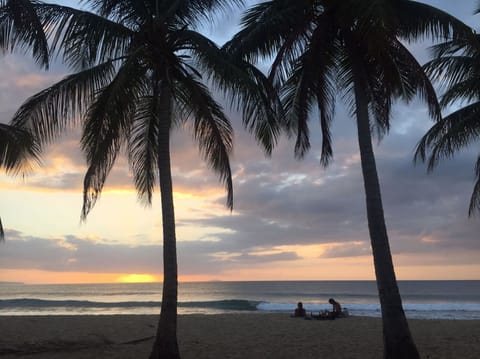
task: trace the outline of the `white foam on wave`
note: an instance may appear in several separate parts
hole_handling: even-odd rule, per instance
[[[420,303],[404,303],[403,306],[407,317],[411,318],[426,319],[467,319],[476,320],[480,319],[480,303]],[[349,313],[352,315],[374,317],[381,317],[381,305],[372,303],[368,304],[342,303],[343,307],[348,309]],[[263,302],[257,305],[257,310],[261,311],[276,312],[293,312],[297,303],[285,303]],[[313,303],[303,302],[304,307],[308,313],[315,313],[324,310],[331,310],[331,305],[320,303]]]

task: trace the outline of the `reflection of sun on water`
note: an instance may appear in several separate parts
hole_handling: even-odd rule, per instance
[[[130,274],[119,277],[116,281],[118,282],[127,283],[138,283],[155,282],[159,280],[153,275],[147,274],[146,274]]]

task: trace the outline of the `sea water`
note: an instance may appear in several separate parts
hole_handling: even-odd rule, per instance
[[[302,301],[307,312],[317,312],[331,307],[328,303],[328,298],[334,298],[349,310],[350,315],[378,317],[381,315],[376,283],[372,281],[270,281],[228,282],[217,281],[213,282],[201,282],[179,283],[178,314],[191,314],[195,313],[208,314],[249,312],[254,313],[277,312],[292,313],[298,301]],[[0,283],[0,315],[67,315],[118,314],[158,314],[160,310],[162,289],[161,283],[75,284],[53,285],[34,285],[6,283]],[[480,281],[398,281],[407,318],[436,319],[480,319]]]

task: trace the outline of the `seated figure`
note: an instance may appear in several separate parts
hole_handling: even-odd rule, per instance
[[[342,310],[342,309],[341,305],[332,298],[330,298],[329,301],[330,305],[331,303],[333,307],[332,309],[332,313],[331,311],[330,314],[332,317],[337,317],[341,316]]]
[[[312,319],[328,320],[332,320],[336,318],[344,318],[349,316],[349,314],[347,308],[343,309],[340,304],[332,298],[331,299],[330,297],[329,302],[333,306],[332,311],[324,310],[320,311],[318,315],[312,315]]]
[[[302,302],[298,302],[297,307],[294,312],[294,317],[304,317],[306,316],[306,312],[304,308],[303,309],[303,304]]]

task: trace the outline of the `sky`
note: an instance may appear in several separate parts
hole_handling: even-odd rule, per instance
[[[231,213],[225,206],[226,196],[223,187],[202,159],[188,129],[178,129],[173,133],[172,163],[177,232],[179,281],[238,280],[369,280],[375,279],[367,225],[365,203],[355,123],[339,97],[333,128],[334,162],[326,169],[320,166],[320,132],[315,117],[310,121],[312,149],[302,161],[295,160],[292,140],[282,137],[269,159],[242,126],[240,116],[232,111],[227,112],[235,129],[234,152],[230,161],[234,178],[234,208]],[[0,213],[6,234],[6,241],[0,244],[0,281],[15,281],[29,283],[84,283],[154,281],[162,281],[162,228],[159,190],[155,191],[152,206],[146,207],[138,201],[125,158],[120,158],[110,174],[101,197],[85,222],[80,221],[83,177],[87,168],[79,146],[79,129],[73,129],[45,151],[41,163],[25,176],[10,177],[0,172]],[[480,214],[468,219],[468,205],[474,182],[474,164],[478,155],[478,143],[444,162],[428,175],[425,164],[413,164],[414,146],[432,124],[424,104],[417,99],[407,104],[398,102],[394,107],[390,133],[380,141],[375,140],[375,151],[389,238],[398,279],[480,279]],[[29,97],[64,77],[68,71],[57,63],[47,72],[40,69],[27,54],[17,53],[0,56],[0,122],[8,123],[17,108]],[[477,2],[473,0],[434,0],[425,2],[450,12],[478,30],[478,17],[472,15]],[[225,16],[203,31],[221,45],[235,32],[240,11],[233,15]],[[409,44],[422,64],[429,58],[424,44]]]

